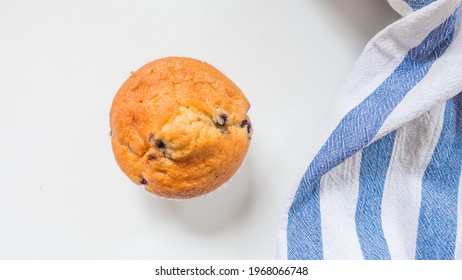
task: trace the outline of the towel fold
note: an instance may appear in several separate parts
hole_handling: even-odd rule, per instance
[[[390,5],[403,17],[380,32],[368,43],[358,60],[349,78],[333,105],[328,132],[323,145],[310,163],[303,177],[291,196],[279,232],[279,252],[281,258],[294,259],[462,259],[462,184],[461,180],[462,152],[462,43],[460,8],[460,0],[389,0]]]

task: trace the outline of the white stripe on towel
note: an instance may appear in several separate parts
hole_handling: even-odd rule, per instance
[[[333,169],[321,179],[321,185],[320,202],[323,238],[324,259],[362,259],[362,254],[356,232],[355,216],[356,206],[358,195],[360,165],[361,161],[361,151],[354,155]],[[342,185],[341,189],[337,186],[340,181]]]
[[[413,259],[415,255],[417,230],[419,217],[421,184],[423,175],[430,161],[440,133],[442,128],[445,104],[441,104],[420,117],[404,126],[397,131],[393,153],[385,184],[382,208],[382,217],[383,229],[388,245],[390,253],[392,259]],[[422,147],[428,147],[428,149],[422,149]]]
[[[459,28],[462,24],[462,17],[459,17],[456,29],[456,33],[452,43],[441,57],[434,62],[424,79],[417,84],[396,107],[383,124],[373,141],[378,139],[399,127],[403,124],[417,117],[431,108],[437,103],[441,103],[453,97],[462,91],[462,75],[459,74],[462,72],[462,33]]]

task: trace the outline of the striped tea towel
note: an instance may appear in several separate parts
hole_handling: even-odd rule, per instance
[[[331,125],[323,145],[310,164],[299,185],[293,192],[279,234],[280,257],[291,259],[462,259],[462,183],[460,179],[462,159],[462,57],[462,41],[460,9],[460,0],[388,0],[392,7],[404,17],[376,35],[367,45],[334,105]]]

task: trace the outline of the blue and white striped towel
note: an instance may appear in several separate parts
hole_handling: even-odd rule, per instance
[[[390,5],[404,17],[380,32],[368,43],[345,86],[334,104],[331,126],[321,148],[310,164],[299,185],[293,192],[280,231],[279,246],[281,258],[296,259],[462,259],[462,183],[461,179],[462,149],[462,43],[460,8],[460,0],[389,0]]]

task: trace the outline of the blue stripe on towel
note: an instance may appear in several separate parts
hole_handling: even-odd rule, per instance
[[[321,225],[320,216],[320,197],[319,199],[320,180],[315,180],[310,184],[302,182],[299,187],[297,194],[291,207],[288,214],[287,236],[288,250],[288,259],[322,259],[323,254],[322,247]],[[301,199],[300,194],[308,194],[305,199]],[[310,192],[309,188],[316,191]]]
[[[292,259],[323,259],[320,211],[320,180],[324,174],[367,145],[374,137],[388,116],[404,97],[426,74],[435,60],[442,55],[452,41],[458,10],[444,22],[430,33],[418,46],[410,50],[401,63],[389,77],[373,92],[362,102],[354,108],[344,117],[310,164],[301,181],[288,213],[287,238],[287,258]]]
[[[405,2],[415,11],[420,9],[435,1],[436,0],[404,0],[404,2]]]
[[[362,152],[359,182],[359,191],[355,219],[358,238],[364,258],[378,260],[390,259],[390,255],[387,243],[383,232],[381,216],[382,202],[385,181],[393,149],[396,132],[392,132],[364,149]]]
[[[462,93],[447,101],[442,131],[431,160],[424,174],[422,181],[422,194],[416,248],[416,259],[454,259],[457,224],[457,209],[458,191],[462,161]]]

